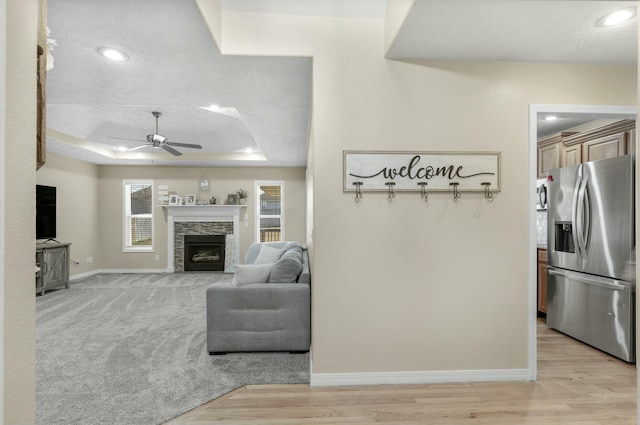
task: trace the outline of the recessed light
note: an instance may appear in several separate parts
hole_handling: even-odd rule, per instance
[[[253,153],[253,149],[251,148],[248,148],[244,149],[244,152],[248,154],[249,154]]]
[[[630,20],[636,16],[636,8],[623,8],[610,13],[604,16],[597,21],[596,25],[600,27],[608,27],[615,26],[621,24]]]
[[[558,117],[557,116],[549,115],[551,116],[546,116],[545,119],[547,121],[554,121],[558,119]]]
[[[128,60],[128,55],[121,51],[113,48],[102,47],[97,50],[101,55],[109,59],[114,61],[123,62]]]
[[[121,146],[120,146],[116,148],[118,151],[123,152],[128,150],[127,147]]]

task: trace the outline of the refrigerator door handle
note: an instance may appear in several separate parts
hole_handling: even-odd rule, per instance
[[[581,234],[581,230],[578,211],[580,200],[580,189],[582,181],[582,175],[583,167],[581,163],[578,168],[577,176],[573,193],[572,206],[571,210],[572,216],[572,221],[574,224],[575,228],[573,232],[574,245],[576,249],[576,253],[578,257],[583,257],[582,249],[581,240],[579,236]]]
[[[582,232],[583,236],[583,251],[585,252],[585,256],[588,248],[591,225],[590,207],[591,208],[589,193],[589,188],[588,184],[589,182],[588,178],[585,177],[582,192],[583,190],[583,198],[584,200],[583,205],[584,211],[582,227],[583,226]]]
[[[626,288],[626,286],[620,283],[617,283],[622,281],[610,279],[599,277],[586,275],[572,272],[549,268],[547,272],[551,275],[564,277],[568,279],[578,281],[592,285],[614,290],[619,291],[624,291]]]
[[[587,244],[589,233],[590,218],[589,207],[589,198],[587,189],[588,179],[586,175],[581,175],[581,180],[579,185],[576,209],[576,230],[579,247],[582,256],[587,256]]]

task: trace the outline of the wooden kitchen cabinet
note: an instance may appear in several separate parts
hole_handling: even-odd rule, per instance
[[[538,248],[537,275],[537,304],[538,312],[546,314],[547,310],[547,250],[542,248]]]
[[[547,171],[565,166],[563,159],[565,155],[563,142],[565,138],[575,134],[575,132],[561,132],[539,139],[537,143],[537,175],[538,179],[547,177]]]
[[[562,166],[567,167],[575,165],[582,163],[582,145],[573,145],[571,146],[563,146],[562,157]]]
[[[538,147],[538,178],[542,178],[546,176],[548,171],[560,167],[561,161],[561,142],[556,143],[540,147]]]
[[[627,132],[621,132],[619,133],[588,141],[582,143],[582,154],[583,162],[587,162],[596,160],[605,159],[622,156],[627,154]]]
[[[636,132],[635,127],[634,129],[629,131],[627,134],[627,154],[635,155],[636,151]]]
[[[589,130],[573,134],[563,138],[562,167],[569,166],[591,161],[610,158],[635,153],[635,120],[623,120]]]

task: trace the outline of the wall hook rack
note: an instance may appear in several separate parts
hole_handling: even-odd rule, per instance
[[[416,184],[420,186],[420,195],[426,202],[428,199],[428,194],[426,190],[427,182],[420,182]]]
[[[491,183],[489,182],[482,182],[481,185],[484,186],[484,195],[488,202],[493,202],[493,196],[491,192],[490,191],[490,187]]]
[[[459,183],[457,182],[452,182],[448,184],[453,187],[453,196],[454,202],[458,202],[456,201],[461,197],[461,193],[458,191],[458,187]]]
[[[395,197],[395,193],[393,187],[394,187],[396,183],[394,182],[386,182],[385,184],[388,188],[388,196],[387,200],[388,202],[392,202]]]
[[[495,198],[495,194],[501,192],[501,152],[462,152],[404,151],[358,151],[344,150],[343,155],[343,192],[355,192],[354,203],[361,202],[364,192],[386,193],[388,203],[393,202],[397,193],[408,192],[418,192],[424,201],[433,200],[432,194],[442,193],[453,197],[456,203],[464,192],[478,194],[478,198],[482,195],[489,203]]]
[[[363,182],[357,181],[358,182],[353,182],[353,184],[355,187],[356,188],[355,193],[355,202],[358,203],[362,198],[361,186],[363,185]]]

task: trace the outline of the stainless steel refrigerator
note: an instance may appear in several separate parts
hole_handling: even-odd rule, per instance
[[[635,286],[634,189],[634,155],[595,161],[550,171],[548,182],[549,199],[548,216],[548,227],[547,326],[553,328],[628,362],[635,362]]]

